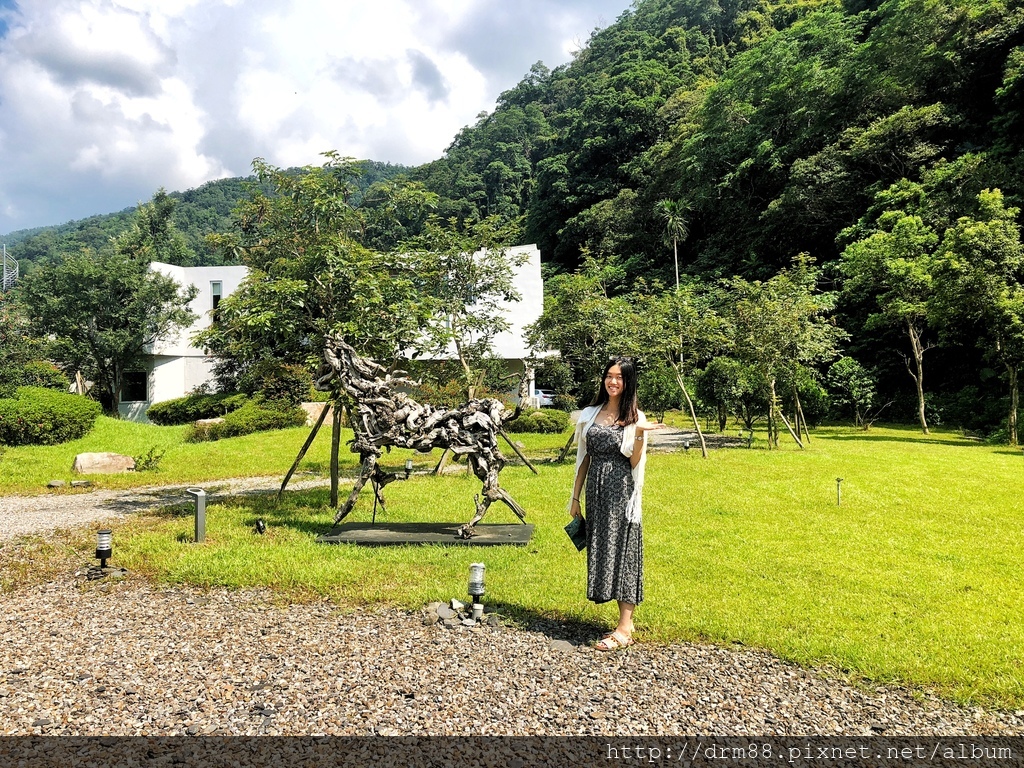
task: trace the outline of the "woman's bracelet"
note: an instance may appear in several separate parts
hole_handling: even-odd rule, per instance
[[[579,502],[579,498],[577,497],[572,497],[572,500],[575,501]]]

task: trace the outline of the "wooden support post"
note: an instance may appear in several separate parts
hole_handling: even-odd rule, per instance
[[[335,407],[332,422],[332,429],[330,463],[330,506],[335,509],[338,505],[339,479],[339,455],[341,431],[341,409],[340,404]]]
[[[531,470],[535,475],[539,474],[535,467],[530,462],[515,444],[511,440],[502,428],[497,431],[505,440],[516,454]]]
[[[310,446],[311,446],[328,413],[332,407],[337,407],[337,403],[333,406],[328,401],[324,406],[308,437],[299,452],[293,464],[286,475],[279,490],[276,501],[280,502],[283,494],[290,480]]]

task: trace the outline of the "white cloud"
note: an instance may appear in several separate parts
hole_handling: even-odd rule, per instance
[[[376,0],[370,4],[330,0],[17,0],[16,11],[0,11],[0,232],[116,210],[146,199],[159,187],[184,189],[221,176],[246,174],[253,156],[284,166],[320,162],[319,153],[331,148],[355,157],[410,164],[438,158],[458,130],[492,105],[499,92],[514,85],[539,58],[552,67],[566,59],[565,45],[585,39],[598,21],[610,21],[628,6],[628,0],[531,0],[513,10],[495,0]]]

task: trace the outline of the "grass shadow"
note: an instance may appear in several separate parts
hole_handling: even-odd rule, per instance
[[[867,433],[862,435],[845,435],[827,434],[815,435],[815,439],[826,441],[857,442],[891,442],[913,444],[920,444],[939,445],[949,447],[986,447],[985,443],[974,440],[961,438],[950,440],[944,440],[920,436],[916,437],[901,437],[885,435],[876,435]]]

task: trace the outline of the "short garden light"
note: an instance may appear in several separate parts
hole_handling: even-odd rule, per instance
[[[112,557],[112,531],[108,529],[97,530],[97,544],[95,553],[95,557],[100,560],[100,568],[103,569],[107,567],[107,560]]]
[[[408,480],[413,470],[413,461],[411,458],[407,458],[405,465],[405,476]]]
[[[685,452],[688,452],[690,448],[690,441],[687,439],[683,441],[683,447]]]
[[[468,593],[473,599],[473,603],[478,603],[480,598],[485,594],[484,578],[485,576],[485,563],[472,563],[469,567],[469,574]]]

